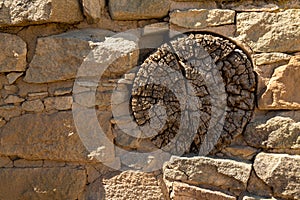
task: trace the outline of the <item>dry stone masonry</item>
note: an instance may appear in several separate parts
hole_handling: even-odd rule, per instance
[[[0,200],[26,199],[117,200],[125,199],[194,200],[260,200],[264,199],[293,200],[300,199],[300,30],[300,2],[296,0],[266,0],[262,1],[248,0],[235,1],[229,0],[62,0],[0,0]],[[134,159],[126,159],[127,164],[117,154],[117,148],[132,152],[151,153],[156,149],[176,155],[166,161],[160,169],[150,172],[132,171],[135,166]],[[96,120],[103,130],[112,147],[102,146],[92,151],[87,147],[74,119],[77,115],[84,119],[83,128],[94,131],[93,115],[73,111],[78,107],[84,107],[94,111]],[[209,135],[209,130],[219,134],[206,155],[199,155]],[[114,160],[114,168],[109,167],[100,158],[104,149],[108,160]],[[135,122],[135,126],[129,123],[126,114]],[[138,135],[137,129],[149,135]],[[101,71],[101,80],[95,79]],[[151,155],[145,162],[151,163]],[[87,70],[93,65],[95,70]],[[80,70],[86,72],[84,77]]]

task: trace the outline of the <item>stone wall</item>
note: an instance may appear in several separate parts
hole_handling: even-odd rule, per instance
[[[183,0],[70,0],[63,1],[53,0],[10,0],[0,0],[0,142],[0,199],[6,200],[15,199],[205,199],[300,199],[300,41],[300,1],[266,0],[262,1],[246,0],[237,1]],[[248,125],[236,131],[226,140],[226,145],[220,146],[206,156],[173,157],[160,169],[148,173],[140,171],[124,170],[124,163],[116,158],[114,149],[105,148],[106,154],[118,161],[108,168],[103,160],[99,161],[101,150],[87,147],[83,142],[85,138],[79,135],[75,117],[82,114],[73,110],[81,106],[94,108],[97,118],[109,141],[122,148],[146,151],[152,148],[149,144],[127,136],[118,129],[118,121],[111,111],[113,91],[125,85],[133,85],[137,71],[132,69],[143,62],[155,48],[172,38],[174,31],[179,32],[207,33],[231,42],[249,58],[249,69],[254,70],[256,84],[250,91],[255,94],[254,106],[249,108],[250,112]],[[100,84],[95,84],[80,78],[78,70],[94,56],[109,66],[102,75]],[[93,116],[84,115],[85,121],[84,128],[93,131]],[[115,100],[119,106],[125,98],[123,93],[116,93]],[[89,77],[100,71],[92,72],[85,70]],[[140,47],[152,47],[147,50]],[[122,106],[116,110],[122,110]]]

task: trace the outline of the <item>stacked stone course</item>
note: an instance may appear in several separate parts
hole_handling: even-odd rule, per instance
[[[296,0],[266,0],[262,1],[248,0],[235,1],[225,0],[108,0],[0,0],[0,176],[0,199],[6,200],[23,199],[172,199],[240,199],[244,200],[267,199],[300,199],[300,25],[300,2]],[[126,149],[139,148],[143,151],[152,148],[123,134],[117,127],[118,120],[111,113],[111,94],[118,87],[130,87],[135,81],[137,71],[128,71],[144,62],[152,50],[159,47],[169,38],[173,37],[172,31],[212,34],[230,41],[245,53],[255,74],[256,88],[248,89],[256,95],[248,99],[256,100],[250,107],[253,116],[247,115],[247,119],[252,121],[230,137],[230,142],[219,146],[209,156],[195,157],[175,157],[165,163],[163,169],[149,173],[130,171],[118,171],[105,166],[83,144],[76,129],[71,108],[77,105],[95,107],[98,119],[108,138],[116,144]],[[126,49],[106,70],[99,85],[91,85],[83,80],[78,82],[80,90],[75,93],[73,89],[78,70],[95,46],[100,46],[102,50],[98,59],[105,61],[111,55],[117,54],[119,49]],[[138,40],[122,36],[117,40],[112,36],[125,30],[135,34]],[[120,93],[119,101],[128,100],[128,96]],[[90,101],[89,94],[96,96],[96,103]],[[151,46],[149,51],[136,48]],[[96,94],[90,91],[96,86]]]

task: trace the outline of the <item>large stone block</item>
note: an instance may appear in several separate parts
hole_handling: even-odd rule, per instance
[[[210,9],[212,10],[204,9],[192,9],[184,11],[177,10],[171,13],[170,16],[170,23],[174,24],[181,27],[188,28],[197,28],[201,29],[201,28],[218,26],[222,25],[233,24],[234,22],[235,15],[235,11],[230,10]]]
[[[300,56],[293,56],[287,65],[283,65],[278,67],[274,69],[272,74],[270,78],[266,82],[266,86],[265,90],[258,98],[258,105],[260,109],[267,110],[281,110],[285,109],[292,110],[300,110],[300,95],[299,91],[300,79],[299,80],[300,74]]]
[[[0,168],[0,199],[11,200],[19,199],[28,200],[66,199],[77,199],[79,195],[83,192],[86,182],[86,175],[85,170],[81,169],[63,168],[6,168]]]
[[[115,20],[135,20],[144,19],[161,18],[167,15],[169,10],[169,4],[170,4],[169,0],[110,0],[109,3],[109,8],[111,17]]]
[[[254,169],[258,177],[264,181],[267,185],[273,188],[274,196],[286,199],[300,199],[300,156],[298,155],[293,156],[285,154],[273,154],[261,153],[256,156],[254,163]]]
[[[290,9],[288,10],[274,13],[270,12],[243,12],[237,14],[237,34],[239,38],[247,42],[255,52],[291,52],[300,51],[300,20],[299,22],[300,14],[300,9]]]
[[[82,2],[83,6],[83,10],[85,15],[88,19],[90,21],[96,21],[100,19],[103,15],[105,11],[105,0],[83,0]]]
[[[170,161],[165,164],[163,172],[165,180],[172,182],[173,181],[178,181],[190,184],[199,186],[204,185],[208,185],[219,188],[233,193],[238,195],[238,194],[246,189],[247,182],[250,176],[251,168],[251,164],[247,164],[245,163],[227,159],[215,159],[207,157],[180,158],[179,158],[173,157]]]
[[[0,3],[0,26],[23,25],[37,24],[53,22],[70,23],[79,22],[83,19],[80,7],[79,1],[75,0],[68,0],[64,1],[56,0],[34,0],[30,1],[24,0],[12,0],[10,1],[6,0],[2,0]]]
[[[105,192],[105,199],[139,199],[148,200],[157,199],[164,200],[162,189],[156,176],[152,173],[147,173],[130,171],[126,171],[112,177],[106,178],[103,179],[103,184]]]
[[[22,39],[17,36],[9,34],[4,33],[0,33],[0,72],[22,71],[25,71],[26,67],[26,57],[27,51],[26,44]]]
[[[137,64],[138,56],[137,46],[136,42],[126,38],[126,36],[119,35],[119,37],[108,37],[114,35],[114,33],[110,31],[98,29],[86,29],[84,30],[72,31],[67,33],[38,39],[36,53],[26,73],[24,81],[34,83],[44,83],[72,79],[76,78],[77,72],[84,62],[85,64],[81,70],[82,74],[79,76],[97,76],[100,71],[105,67],[109,67],[103,75],[112,77],[122,75],[123,73]]]
[[[244,134],[245,139],[247,143],[251,146],[259,148],[270,149],[282,149],[280,150],[289,149],[300,149],[300,122],[297,122],[290,118],[286,117],[277,116],[267,120],[265,119],[261,119],[255,120],[248,125]]]
[[[0,131],[0,154],[5,155],[14,155],[31,160],[43,159],[63,161],[70,161],[87,162],[93,159],[89,157],[89,153],[83,145],[76,131],[73,119],[72,112],[60,112],[49,115],[45,114],[26,114],[16,118],[11,119]]]

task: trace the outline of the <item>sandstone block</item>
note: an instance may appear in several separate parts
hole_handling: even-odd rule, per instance
[[[121,173],[110,178],[105,178],[102,180],[105,192],[105,199],[143,199],[147,200],[158,199],[164,199],[162,191],[155,174],[150,173],[136,172],[130,171],[126,171]]]
[[[45,99],[44,102],[46,109],[46,110],[50,110],[54,109],[59,110],[68,110],[72,108],[73,98],[72,96],[64,96],[62,97],[50,97]]]
[[[138,0],[140,1],[132,0],[110,0],[109,3],[109,9],[111,17],[115,20],[135,20],[144,19],[161,18],[167,15],[169,10],[169,4],[170,4],[169,0]]]
[[[244,136],[247,143],[251,146],[267,149],[300,149],[300,122],[297,122],[290,118],[286,117],[277,116],[266,120],[264,119],[251,122],[247,127],[245,133],[244,131]]]
[[[10,95],[3,101],[8,104],[15,103],[20,103],[26,100],[15,95]]]
[[[246,189],[247,182],[249,178],[251,170],[251,165],[242,162],[238,162],[233,160],[223,159],[216,159],[205,157],[181,158],[174,157],[170,161],[165,164],[163,172],[164,172],[164,178],[169,181],[179,181],[181,182],[199,186],[204,185],[208,185],[212,186],[217,187],[223,190],[227,190],[233,193],[238,194]]]
[[[80,3],[76,0],[58,1],[60,0],[35,0],[31,1],[21,0],[13,0],[11,1],[0,1],[0,26],[9,26],[14,25],[18,26],[23,25],[37,24],[53,22],[68,23],[74,23],[83,20],[82,14],[80,10]]]
[[[4,33],[0,33],[0,72],[22,71],[25,71],[26,67],[26,57],[27,51],[26,44],[20,37],[13,35]],[[0,20],[1,18],[1,1],[0,3]],[[1,24],[1,19],[0,22]]]
[[[171,1],[170,6],[170,11],[173,11],[179,9],[179,10],[196,9],[213,9],[217,8],[216,2],[214,1],[193,1],[195,2],[190,1],[186,2]]]
[[[260,109],[267,110],[277,110],[281,109],[295,110],[300,109],[300,95],[299,91],[300,79],[299,80],[300,74],[300,56],[295,56],[290,59],[289,64],[275,68],[273,73],[270,78],[266,84],[266,88],[265,90],[258,99],[258,105]]]
[[[210,9],[212,10],[202,9],[191,9],[189,10],[183,11],[177,10],[171,13],[170,16],[170,23],[174,24],[181,27],[188,28],[201,28],[218,26],[223,25],[232,24],[234,23],[235,11],[230,10]]]
[[[19,73],[11,72],[13,73],[9,73],[7,76],[8,82],[9,84],[13,84],[19,77],[23,75],[23,73]]]
[[[0,168],[7,167],[13,167],[13,163],[12,160],[11,160],[7,157],[0,156]]]
[[[25,114],[20,117],[11,119],[0,131],[0,155],[15,155],[30,160],[38,160],[42,159],[62,161],[87,162],[91,161],[92,157],[88,157],[89,153],[83,145],[78,135],[77,135],[72,116],[72,112],[61,112],[57,113],[54,113],[50,115],[44,114]]]
[[[79,67],[82,67],[81,72],[86,74],[80,74],[80,76],[97,76],[103,68],[110,64],[105,74],[112,77],[121,74],[136,65],[138,58],[138,52],[136,49],[137,46],[135,42],[122,36],[111,38],[104,38],[113,35],[113,33],[109,31],[96,29],[84,29],[86,30],[73,31],[58,35],[38,39],[36,53],[32,61],[24,79],[25,81],[33,83],[41,83],[52,82],[71,79],[75,78]],[[99,66],[100,61],[102,65]]]
[[[273,188],[274,196],[286,199],[300,199],[300,189],[299,191],[300,185],[299,177],[300,171],[300,156],[298,155],[293,156],[285,154],[275,154],[261,153],[256,156],[254,163],[254,169],[258,177],[264,181],[267,185]]]
[[[183,200],[187,199],[191,200],[196,198],[195,197],[200,200],[210,200],[214,199],[223,200],[236,200],[236,197],[229,195],[226,194],[218,191],[214,191],[193,186],[183,183],[178,182],[174,182],[173,185],[172,189],[171,198],[175,200]]]
[[[25,101],[22,105],[22,109],[29,112],[42,112],[44,110],[44,106],[43,102],[39,99],[35,99],[37,100]]]
[[[61,80],[66,80],[71,79],[76,77],[76,73],[82,62],[84,58],[89,54],[92,49],[95,42],[103,41],[105,37],[113,33],[109,31],[103,31],[95,29],[87,29],[85,30],[81,30],[73,31],[61,34],[43,38],[39,38],[37,42],[36,52],[31,63],[24,79],[24,81],[32,83],[40,83],[53,82]]]
[[[237,14],[237,34],[241,39],[246,41],[251,47],[255,52],[291,52],[300,51],[300,23],[299,19],[300,15],[300,9],[290,9],[283,11],[274,13],[270,12],[243,12]]]
[[[0,199],[30,199],[34,200],[49,199],[77,199],[78,195],[83,192],[86,181],[86,176],[85,171],[81,169],[63,168],[29,168],[25,169],[19,168],[13,168],[9,169],[5,168],[0,170]]]
[[[22,112],[20,107],[19,106],[7,105],[3,105],[5,106],[0,106],[0,116],[4,118],[4,119],[8,121],[9,120],[14,117],[20,116]]]
[[[271,52],[273,53],[265,53],[255,54],[252,56],[255,64],[259,66],[262,65],[272,64],[277,63],[288,62],[291,58],[293,56],[288,55],[288,54],[276,52]]]
[[[88,21],[95,22],[99,20],[103,15],[105,11],[105,0],[83,0],[82,2],[83,6],[83,10],[85,15],[88,19]]]

